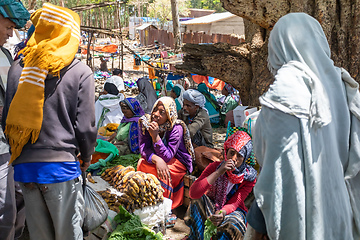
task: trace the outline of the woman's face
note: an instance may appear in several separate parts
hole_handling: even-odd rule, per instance
[[[159,102],[151,114],[151,119],[152,123],[153,121],[158,123],[158,125],[160,125],[164,124],[167,120],[168,119],[167,116],[166,111],[164,105],[160,102]]]
[[[239,151],[238,153],[234,148],[229,148],[227,151],[227,159],[230,160],[230,159],[234,161],[235,163],[236,168],[240,167],[240,166],[243,162],[244,161],[244,157],[240,155]]]
[[[121,109],[123,113],[126,118],[130,118],[134,116],[134,114],[128,106],[124,103],[120,103]]]

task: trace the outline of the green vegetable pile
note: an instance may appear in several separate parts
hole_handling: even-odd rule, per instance
[[[139,216],[134,215],[130,214],[127,210],[120,205],[119,208],[120,212],[118,214],[113,220],[118,223],[117,228],[112,232],[108,239],[109,240],[163,240],[163,236],[161,232],[156,233],[145,225],[141,223]]]
[[[117,156],[112,160],[107,162],[105,167],[103,167],[101,172],[97,175],[101,175],[106,169],[119,165],[121,165],[125,167],[129,166],[133,166],[135,170],[137,167],[138,160],[140,159],[141,155],[139,154],[130,154],[126,155]]]

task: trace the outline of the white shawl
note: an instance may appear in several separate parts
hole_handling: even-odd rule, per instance
[[[275,80],[268,91],[260,99],[262,109],[257,120],[254,132],[254,151],[262,169],[254,190],[257,203],[263,212],[270,239],[332,240],[345,239],[353,240],[360,225],[358,196],[360,192],[352,178],[359,174],[360,150],[359,132],[360,128],[359,114],[360,110],[358,85],[346,72],[334,66],[330,56],[330,51],[326,38],[320,25],[315,19],[304,13],[291,13],[281,18],[276,24],[270,35],[269,44],[269,68],[275,74]],[[350,179],[345,183],[345,177]],[[353,226],[354,220],[357,225]]]
[[[121,110],[120,103],[120,101],[124,100],[124,96],[121,92],[117,96],[115,95],[110,94],[100,95],[98,99],[95,103],[95,122],[98,128],[105,126],[109,123],[116,123],[120,124],[120,122],[124,116]],[[99,122],[100,119],[100,124]]]

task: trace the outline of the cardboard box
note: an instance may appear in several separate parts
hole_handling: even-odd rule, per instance
[[[248,106],[237,106],[233,111],[234,119],[234,123],[236,127],[241,127],[243,123],[247,116],[251,114],[252,113],[257,111],[257,109],[256,107]]]

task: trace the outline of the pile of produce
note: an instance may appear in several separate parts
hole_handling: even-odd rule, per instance
[[[107,204],[110,210],[114,211],[118,213],[119,213],[119,208],[121,204],[120,201],[120,196],[119,194],[115,192],[110,189],[106,189],[105,191],[98,191],[98,192],[105,201]]]
[[[158,203],[163,201],[163,190],[159,181],[153,174],[147,174],[140,171],[136,171],[132,166],[125,167],[121,165],[119,165],[112,168],[105,170],[101,176],[104,180],[109,182],[114,188],[123,193],[120,197],[114,198],[110,193],[110,196],[104,193],[102,195],[105,200],[110,203],[109,208],[112,206],[118,206],[118,202],[123,206],[130,212],[132,212],[136,209],[142,208],[150,205],[154,205]]]
[[[162,240],[163,236],[161,232],[156,233],[145,225],[141,223],[139,216],[131,215],[127,210],[120,206],[118,215],[114,219],[118,224],[115,230],[111,234],[107,240]]]
[[[134,168],[136,168],[138,163],[138,161],[141,156],[140,154],[129,154],[127,155],[120,155],[116,156],[113,160],[107,162],[105,167],[103,167],[101,173],[98,175],[100,175],[109,168],[111,168],[115,166],[120,165],[127,167],[127,166],[131,166]]]

